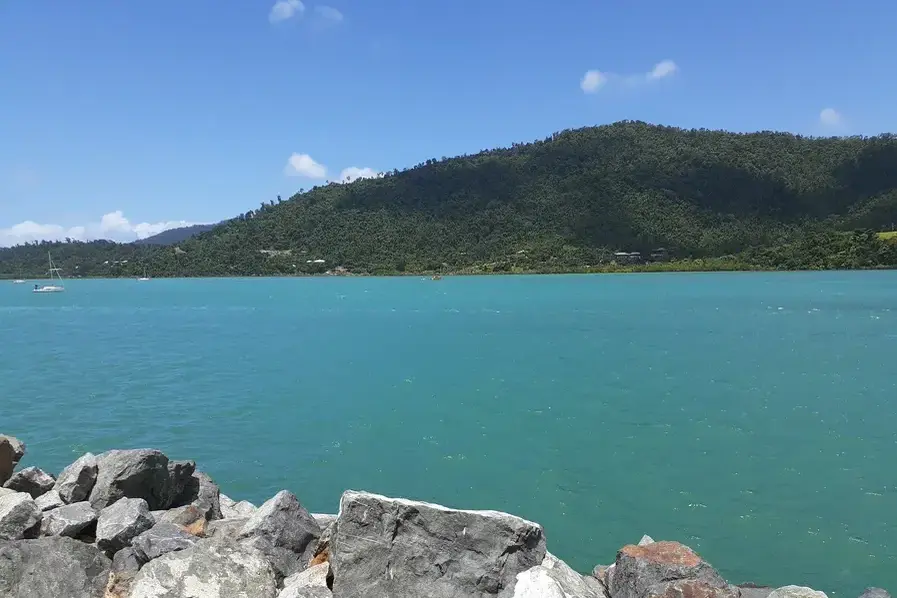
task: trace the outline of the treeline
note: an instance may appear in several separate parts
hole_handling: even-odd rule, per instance
[[[321,272],[340,266],[354,273],[567,271],[612,269],[616,251],[649,253],[663,246],[676,264],[705,264],[707,269],[740,268],[864,268],[897,266],[896,246],[875,233],[897,229],[897,138],[887,135],[869,138],[814,138],[771,132],[745,134],[655,126],[639,122],[623,123],[565,131],[536,142],[454,158],[427,161],[412,168],[348,184],[333,183],[302,192],[285,201],[269,202],[174,247],[139,247],[106,243],[77,243],[53,248],[54,258],[68,275],[137,275],[145,264],[153,276],[278,275]],[[46,245],[0,250],[0,276],[29,276],[46,267]]]

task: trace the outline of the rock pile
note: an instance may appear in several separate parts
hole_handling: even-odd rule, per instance
[[[354,491],[343,493],[338,515],[309,514],[294,494],[283,490],[259,507],[229,499],[192,461],[173,461],[157,450],[116,450],[98,455],[85,454],[55,477],[33,466],[14,473],[26,448],[15,438],[0,436],[0,589],[0,598],[613,598],[825,598],[825,594],[805,587],[760,588],[732,586],[692,549],[675,542],[656,542],[646,535],[638,544],[622,547],[612,565],[597,567],[590,577],[579,574],[547,551],[542,526],[506,513],[452,509],[438,505]],[[872,587],[860,598],[890,598],[886,591]]]

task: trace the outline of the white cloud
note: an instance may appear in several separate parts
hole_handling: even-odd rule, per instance
[[[671,60],[665,60],[658,62],[649,72],[623,75],[595,70],[588,70],[581,79],[580,87],[584,93],[591,94],[595,93],[608,85],[619,84],[630,87],[639,86],[674,76],[679,70],[678,64]]]
[[[341,171],[339,181],[342,183],[349,183],[359,179],[372,178],[379,178],[383,176],[383,173],[375,171],[374,169],[367,167],[361,168],[352,166],[344,169]]]
[[[327,175],[327,169],[324,165],[317,162],[308,154],[293,153],[289,158],[283,172],[288,176],[299,176],[316,179],[324,179]]]
[[[329,21],[336,22],[340,22],[344,19],[344,15],[337,9],[326,5],[317,5],[315,10],[320,16]]]
[[[56,224],[41,224],[30,220],[5,228],[0,228],[0,247],[20,244],[26,242],[46,240],[50,241],[68,238],[84,241],[102,239],[127,242],[152,236],[166,230],[196,224],[185,221],[176,221],[131,223],[119,210],[101,216],[100,221],[83,225],[67,227]]]
[[[651,72],[647,75],[649,79],[659,79],[674,75],[678,71],[678,67],[674,61],[670,60],[663,60],[655,65]]]
[[[588,70],[582,78],[580,84],[581,89],[586,93],[594,93],[600,89],[607,81],[607,78],[604,74],[597,70]]]
[[[271,7],[269,14],[269,21],[272,23],[278,23],[292,18],[297,15],[301,16],[305,10],[305,6],[301,0],[279,0]]]
[[[820,123],[829,127],[837,127],[842,125],[844,121],[843,116],[838,111],[833,108],[824,108],[819,114]]]

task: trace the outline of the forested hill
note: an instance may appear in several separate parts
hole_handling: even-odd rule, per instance
[[[169,245],[181,242],[199,234],[213,229],[217,225],[211,224],[199,224],[165,230],[155,235],[136,241],[135,244],[142,245]]]
[[[106,243],[82,244],[54,249],[67,271],[94,272],[97,264],[124,256],[149,263],[154,275],[288,274],[341,266],[363,272],[495,270],[562,270],[607,263],[615,250],[648,252],[663,246],[677,259],[738,255],[738,261],[766,267],[868,267],[897,264],[896,246],[871,233],[897,229],[897,137],[811,138],[772,132],[745,134],[655,126],[637,122],[622,123],[560,132],[540,141],[448,159],[434,160],[378,178],[318,187],[280,203],[266,204],[172,248],[127,248]],[[13,268],[28,269],[46,259],[46,246],[0,251],[0,275],[17,275]]]

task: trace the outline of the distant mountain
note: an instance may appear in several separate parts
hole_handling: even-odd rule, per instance
[[[162,232],[156,235],[136,241],[135,244],[140,245],[169,245],[182,242],[199,234],[212,230],[218,224],[200,224],[196,225],[171,229]]]

